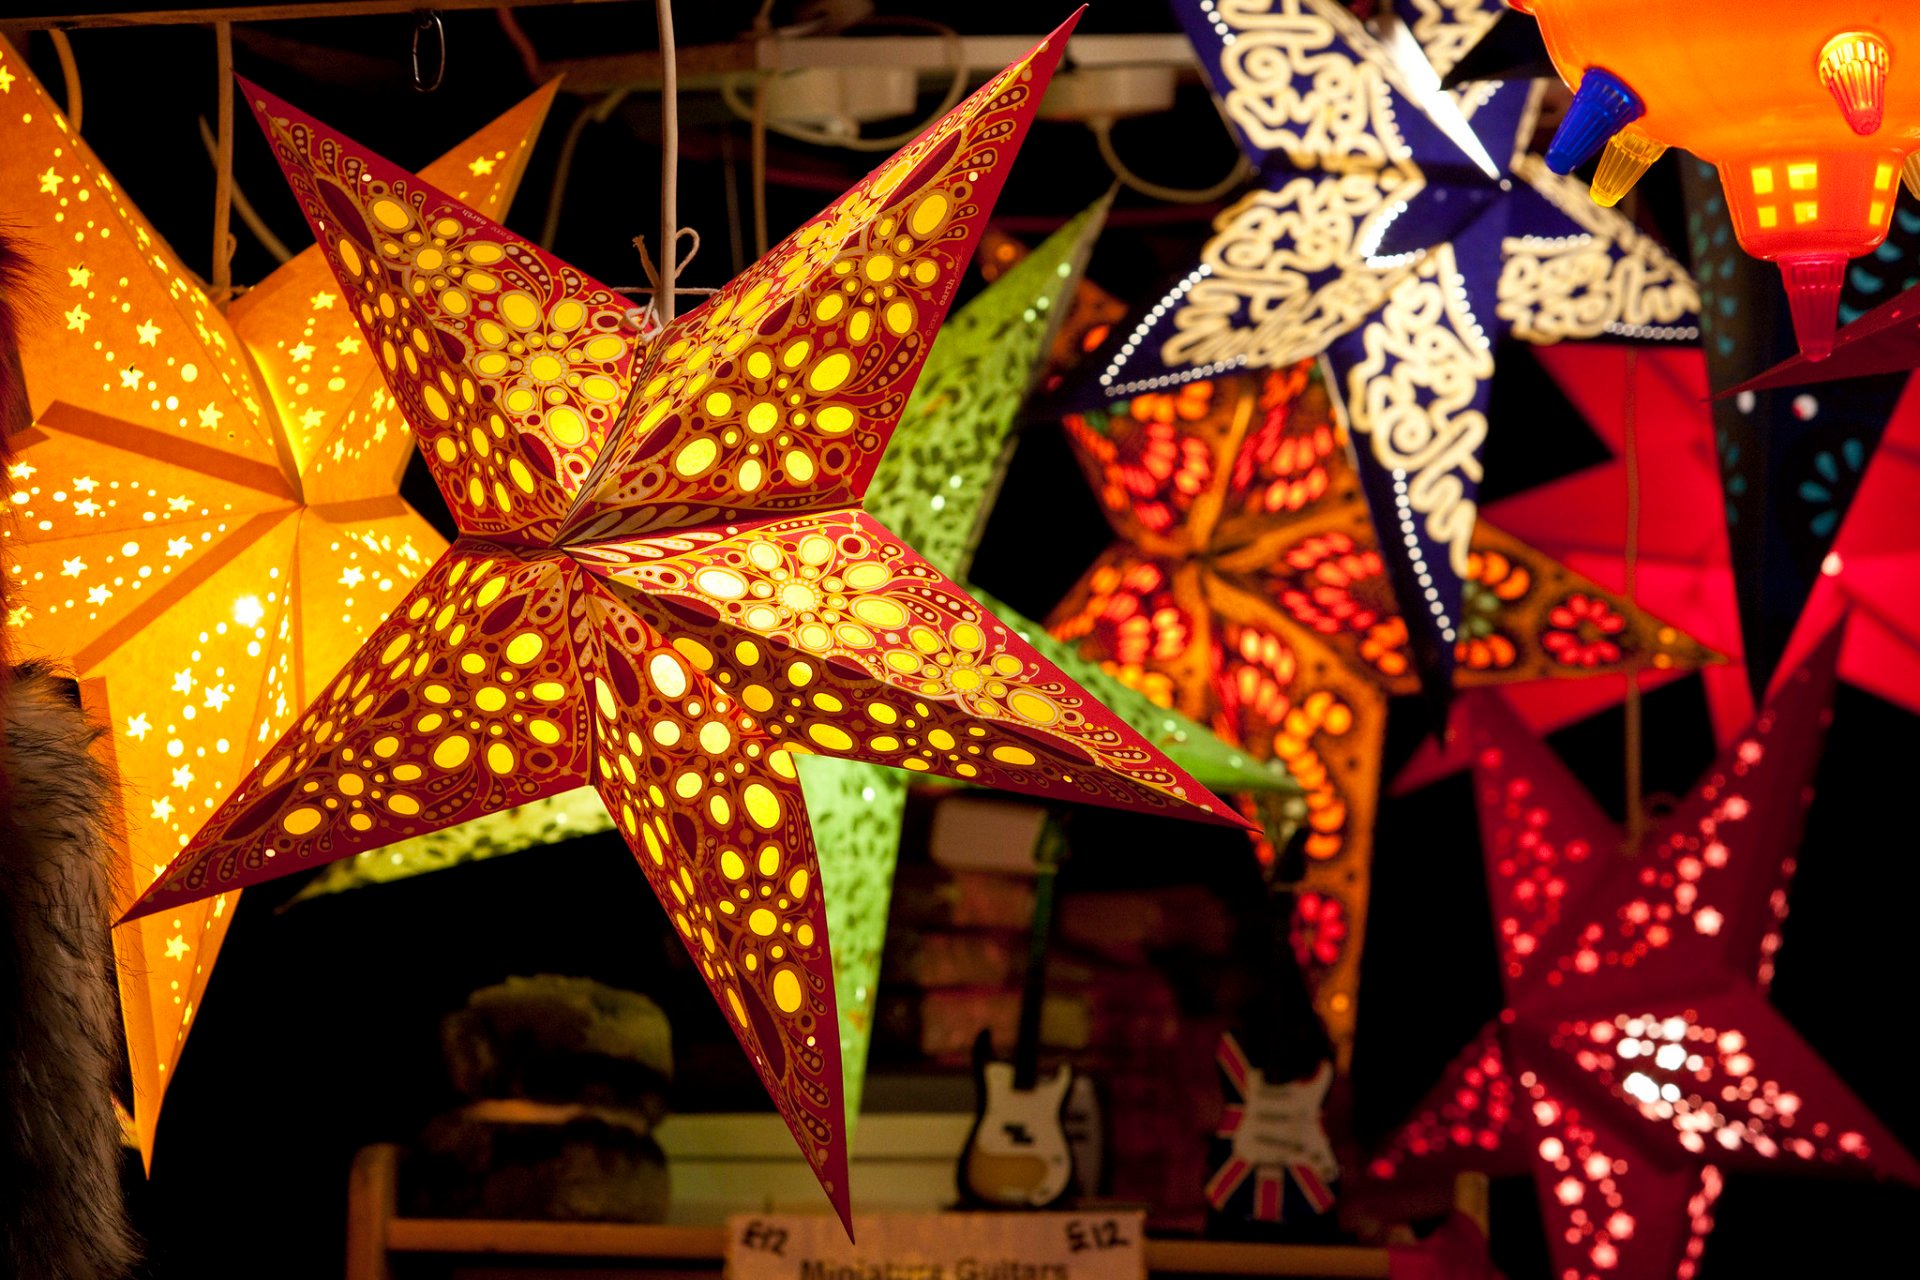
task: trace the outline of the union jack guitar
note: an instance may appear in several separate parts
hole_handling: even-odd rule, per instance
[[[1319,1115],[1333,1078],[1332,1063],[1323,1061],[1312,1078],[1270,1083],[1261,1070],[1252,1066],[1238,1039],[1230,1032],[1222,1035],[1216,1056],[1225,1101],[1213,1143],[1212,1174],[1205,1186],[1206,1199],[1216,1212],[1231,1219],[1269,1223],[1285,1222],[1290,1209],[1303,1209],[1315,1218],[1327,1212],[1336,1201],[1332,1185],[1338,1175],[1338,1165]]]

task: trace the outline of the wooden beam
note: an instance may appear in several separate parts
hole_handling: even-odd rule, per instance
[[[40,5],[34,0],[18,0],[23,11],[5,14],[0,26],[19,29],[58,28],[66,29],[158,25],[206,24],[218,21],[257,23],[290,20],[413,13],[427,7],[442,12],[607,3],[611,0],[362,0],[296,0],[286,3],[207,5],[188,8],[128,8],[124,10],[105,8],[91,12],[67,13],[54,4]]]

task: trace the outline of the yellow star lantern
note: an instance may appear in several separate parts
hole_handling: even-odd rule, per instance
[[[793,757],[802,751],[869,761],[1048,796],[1238,822],[1231,812],[858,506],[1066,39],[1070,21],[707,302],[643,345],[629,307],[602,285],[250,85],[245,90],[458,520],[462,532],[133,909],[145,915],[587,784],[594,785],[837,1211],[848,1216],[843,1076],[819,869]]]
[[[20,354],[36,423],[16,439],[8,624],[22,648],[71,660],[92,712],[111,729],[109,741],[125,786],[125,907],[154,880],[290,721],[447,545],[397,494],[412,436],[317,245],[287,262],[222,315],[64,119],[15,50],[0,41],[0,217],[31,230],[28,251],[49,277],[50,321],[28,328]],[[236,903],[232,893],[171,908],[116,933],[138,1144],[149,1159],[159,1110]],[[550,84],[425,171],[484,210],[504,210],[552,98]]]

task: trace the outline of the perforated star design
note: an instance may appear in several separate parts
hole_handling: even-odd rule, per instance
[[[409,440],[369,354],[290,366],[285,348],[307,341],[329,350],[353,319],[309,305],[329,275],[317,248],[298,255],[221,313],[67,122],[15,50],[0,40],[0,65],[16,72],[0,107],[0,217],[36,231],[51,317],[24,332],[21,357],[35,424],[15,438],[16,518],[4,527],[16,606],[6,619],[18,647],[72,664],[94,717],[114,727],[111,751],[126,788],[123,890],[132,900],[229,794],[265,748],[446,544],[397,494]],[[188,904],[116,935],[137,1137],[148,1156],[167,1083],[173,1076],[231,916],[218,901]],[[551,87],[532,96],[428,170],[490,212],[505,208],[551,98]],[[518,158],[490,187],[460,183],[461,156],[480,146]],[[343,565],[361,570],[364,587],[335,589]],[[193,941],[189,952],[168,946],[173,936]]]
[[[1690,342],[1697,334],[1698,293],[1680,265],[1623,217],[1592,205],[1582,185],[1553,175],[1525,147],[1533,132],[1538,86],[1520,81],[1441,89],[1441,77],[1498,16],[1501,0],[1410,0],[1363,21],[1339,0],[1177,0],[1174,6],[1244,154],[1259,172],[1251,191],[1219,214],[1198,262],[1097,357],[1074,407],[1240,370],[1279,368],[1324,353],[1356,447],[1360,477],[1421,675],[1431,690],[1445,690],[1456,643],[1469,621],[1462,611],[1498,341],[1508,334],[1539,345],[1582,337]]]
[[[858,506],[1071,26],[1070,21],[707,302],[642,347],[633,309],[610,290],[254,87],[244,86],[462,532],[135,908],[148,913],[583,785],[595,786],[837,1210],[848,1215],[844,1101],[825,913],[795,755],[829,754],[1065,799],[1236,821],[1219,803]]]
[[[1264,758],[1279,758],[1307,796],[1306,875],[1297,902],[1294,945],[1343,1066],[1352,1044],[1372,833],[1388,699],[1417,689],[1408,627],[1399,611],[1347,447],[1317,366],[1304,362],[1282,371],[1194,382],[1065,419],[1074,450],[1119,538],[1048,618],[1050,629],[1125,680]],[[1461,686],[1694,669],[1714,656],[1689,636],[1482,520],[1468,560],[1454,678]]]
[[[1507,1007],[1465,1050],[1411,1121],[1372,1165],[1374,1176],[1393,1178],[1435,1159],[1533,1171],[1556,1277],[1695,1276],[1726,1169],[1823,1169],[1920,1181],[1920,1168],[1765,999],[1832,693],[1840,633],[1833,632],[1796,668],[1669,818],[1629,854],[1620,833],[1559,761],[1492,698],[1469,707],[1484,858]]]

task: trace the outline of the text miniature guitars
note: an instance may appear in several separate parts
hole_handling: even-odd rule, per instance
[[[1038,873],[1016,1044],[1012,1063],[993,1059],[991,1033],[982,1029],[973,1048],[978,1113],[960,1160],[958,1181],[962,1197],[971,1204],[997,1207],[1045,1209],[1061,1203],[1073,1187],[1075,1164],[1064,1115],[1075,1075],[1066,1063],[1042,1080],[1038,1068],[1042,1007],[1045,994],[1046,957],[1055,915],[1054,881],[1066,848],[1063,834],[1054,820],[1047,819],[1034,849]]]

